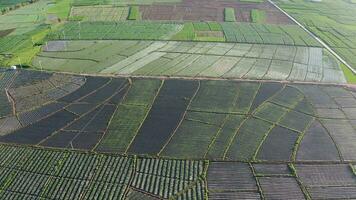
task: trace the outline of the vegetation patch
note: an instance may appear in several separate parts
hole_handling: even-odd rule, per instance
[[[224,21],[227,22],[235,22],[236,20],[235,13],[235,9],[233,8],[225,8],[224,11]]]
[[[252,9],[251,12],[251,21],[254,23],[265,23],[266,21],[266,12],[258,9]]]

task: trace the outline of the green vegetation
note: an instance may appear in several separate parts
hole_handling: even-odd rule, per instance
[[[264,23],[266,20],[266,15],[265,11],[264,11],[257,9],[252,9],[251,12],[251,21],[254,23]]]
[[[235,22],[236,20],[235,13],[235,9],[233,8],[225,8],[224,11],[224,21],[227,22]]]
[[[131,144],[148,113],[158,91],[162,83],[158,80],[135,80],[132,85],[125,99],[118,107],[116,112],[113,117],[107,132],[105,136],[99,145],[97,150],[104,151],[111,151],[125,153]]]
[[[147,39],[156,40],[169,39],[172,35],[179,31],[182,25],[173,23],[163,23],[165,24],[154,22],[142,22],[130,21],[128,22],[69,22],[64,24],[62,28],[49,34],[49,39],[77,40],[104,39],[138,39],[149,40]]]
[[[311,31],[325,42],[355,69],[356,69],[356,39],[354,36],[356,33],[356,21],[354,14],[356,11],[356,6],[348,1],[337,1],[325,0],[321,1],[287,0],[286,1],[278,0],[277,4],[294,17]]]
[[[340,66],[346,78],[347,82],[348,83],[352,84],[356,84],[356,75],[345,65],[341,63]]]
[[[106,5],[110,4],[115,5],[150,5],[154,3],[178,3],[182,1],[180,0],[119,0],[121,1],[113,0],[73,0],[73,5],[77,6],[92,5]]]
[[[48,13],[57,16],[60,21],[62,20],[66,20],[68,18],[71,8],[71,6],[72,0],[55,0],[55,4],[48,9]]]
[[[222,31],[221,25],[217,22],[187,22],[186,24],[185,22],[183,29],[171,38],[173,40],[194,41],[225,41],[224,35]]]
[[[141,16],[140,11],[138,6],[131,6],[129,10],[129,14],[127,19],[130,20],[140,20],[141,18]]]
[[[243,23],[236,23],[226,22],[221,24],[226,38],[226,41],[231,42],[249,43],[268,44],[282,44],[289,45],[312,46],[316,46],[320,47],[321,45],[307,33],[299,27],[294,25],[269,25],[265,24]]]
[[[301,47],[277,45],[246,44],[240,43],[234,44],[230,43],[159,41],[150,41],[128,40],[121,41],[111,40],[77,40],[73,41],[51,41],[44,45],[44,49],[33,61],[33,67],[42,68],[49,70],[84,73],[123,74],[128,74],[142,76],[173,76],[196,77],[216,77],[229,78],[264,79],[306,81],[340,83],[346,83],[345,79],[336,59],[321,48]],[[307,70],[312,67],[316,70],[313,73]]]
[[[72,7],[70,16],[70,20],[75,21],[83,21],[126,21],[129,13],[129,7],[125,6],[113,6],[111,5],[107,6],[102,5],[104,6],[76,6]]]

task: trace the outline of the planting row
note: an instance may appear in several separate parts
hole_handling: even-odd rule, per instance
[[[354,166],[346,164],[292,164],[282,163],[278,164],[262,163],[216,162],[149,158],[118,156],[105,154],[95,154],[71,151],[62,151],[37,148],[19,147],[4,145],[0,145],[0,179],[0,197],[6,199],[97,199],[214,199],[355,199],[356,175],[353,171]]]
[[[203,77],[216,77],[238,79],[264,79],[298,81],[344,83],[345,79],[342,71],[339,66],[339,62],[332,56],[321,48],[269,45],[235,43],[187,42],[139,41],[135,40],[119,41],[51,41],[44,46],[43,50],[33,61],[33,65],[38,68],[44,68],[49,70],[73,72],[145,76]]]
[[[192,23],[167,22],[135,21],[129,22],[68,22],[60,29],[49,34],[49,38],[53,40],[72,40],[119,39],[167,40],[171,39],[176,40],[201,40],[198,35],[206,35],[205,41],[221,41],[221,38],[214,36],[220,32],[225,36],[227,42],[241,42],[246,43],[269,44],[291,45],[306,46],[320,46],[320,44],[314,39],[299,27],[295,25],[272,25],[252,23],[236,23],[232,22],[220,23],[215,23],[220,30],[208,30],[209,26],[203,29],[200,28],[197,30],[191,27]],[[201,23],[195,23],[205,27],[208,23]]]
[[[21,79],[29,74],[44,73],[42,72],[32,72],[22,76],[26,71],[21,70],[17,72],[11,71],[3,72],[2,85],[9,85],[8,77],[14,77],[12,83],[3,91],[5,95],[1,105],[7,113],[0,118],[1,141],[7,143],[25,144],[63,148],[79,149],[126,154],[154,155],[164,157],[243,161],[256,161],[260,160],[277,161],[349,161],[356,160],[355,141],[356,100],[354,91],[349,88],[300,84],[264,83],[259,82],[178,80],[106,78],[102,77],[84,77],[51,73]],[[8,96],[10,91],[18,91],[18,88],[26,87],[28,91],[34,91],[34,97],[39,83],[52,80],[61,76],[69,76],[68,80],[86,80],[83,84],[71,93],[48,102],[25,111],[16,110],[17,100]],[[18,86],[21,81],[25,86]]]

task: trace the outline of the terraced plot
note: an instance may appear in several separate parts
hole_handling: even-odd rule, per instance
[[[117,22],[82,22],[69,22],[64,24],[60,29],[56,30],[49,34],[48,38],[52,40],[95,40],[99,39],[108,40],[128,39],[151,40],[167,40],[200,41],[215,41],[219,42],[224,41],[219,37],[212,37],[202,38],[195,36],[203,33],[196,32],[191,22],[184,23],[180,22],[137,21]],[[250,23],[220,22],[222,30],[227,42],[236,42],[260,44],[271,44],[290,45],[303,46],[320,47],[320,44],[306,32],[296,25],[275,25]],[[194,26],[199,26],[198,31],[205,26],[209,27],[209,23],[205,22],[193,22]],[[212,23],[217,25],[217,22]],[[201,30],[206,32],[206,29]]]
[[[1,142],[60,148],[78,149],[127,154],[149,155],[170,158],[181,158],[238,161],[356,161],[354,119],[355,95],[353,89],[339,86],[294,84],[266,82],[217,81],[209,80],[163,80],[157,79],[88,77],[39,72],[32,72],[21,70],[16,72],[4,70],[1,76],[3,92],[2,110],[0,121]],[[62,84],[53,82],[60,79],[69,81]],[[57,96],[50,96],[54,90]]]
[[[174,4],[156,4],[140,6],[140,10],[142,14],[144,20],[168,20],[183,21],[181,20],[190,21],[213,21],[224,22],[224,8],[231,8],[235,10],[236,16],[234,21],[243,22],[251,22],[250,11],[253,9],[261,9],[267,13],[267,23],[278,24],[293,24],[293,22],[286,16],[278,10],[267,1],[263,1],[260,3],[237,1],[221,0],[217,1],[211,0],[198,1],[190,0],[182,0],[182,2]]]
[[[345,79],[343,73],[338,65],[338,61],[323,49],[314,47],[305,47],[270,45],[249,44],[237,43],[214,43],[202,42],[198,43],[186,42],[139,41],[130,40],[124,41],[52,41],[47,44],[42,52],[34,59],[33,63],[36,67],[50,70],[71,72],[113,74],[119,75],[193,77],[215,77],[233,79],[264,79],[298,81],[344,83]]]
[[[0,149],[1,186],[0,197],[6,199],[71,199],[76,200],[83,199],[164,199],[168,198],[181,199],[262,199],[261,197],[272,199],[282,199],[286,198],[305,199],[310,196],[314,199],[336,198],[347,199],[355,198],[354,187],[356,177],[352,172],[350,166],[343,164],[299,164],[295,166],[283,164],[221,162],[214,162],[164,159],[133,157],[86,153],[73,151],[63,151],[47,149],[24,147],[18,147],[1,144]]]
[[[83,21],[124,21],[127,19],[129,11],[129,7],[124,7],[104,6],[79,6],[77,7],[72,7],[71,10],[70,16],[74,19],[80,19]]]

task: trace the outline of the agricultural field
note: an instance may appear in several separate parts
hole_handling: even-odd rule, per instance
[[[329,0],[325,0],[318,2],[299,0],[288,0],[284,1],[278,0],[274,0],[278,5],[294,17],[316,35],[325,42],[344,59],[356,70],[356,40],[355,36],[356,32],[356,21],[354,14],[356,11],[356,4],[351,0],[337,1]],[[308,13],[304,11],[308,9]]]
[[[89,21],[124,21],[127,19],[129,12],[129,7],[123,7],[125,6],[120,7],[116,6],[81,6],[77,7],[72,7],[70,15],[70,18],[74,20]]]
[[[299,27],[295,25],[276,25],[226,22],[220,23],[199,23],[159,22],[127,21],[129,22],[72,22],[66,23],[61,29],[51,32],[48,36],[48,40],[93,40],[97,39],[106,40],[125,40],[129,39],[148,40],[172,40],[195,41],[213,41],[222,42],[220,41],[233,42],[263,44],[275,44],[299,46],[316,46],[320,47],[321,45],[309,35]],[[205,31],[206,37],[201,38]]]
[[[255,2],[242,1],[220,0],[219,1],[211,0],[198,1],[194,0],[183,0],[179,3],[174,4],[158,4],[146,5],[140,6],[140,11],[144,20],[161,20],[165,21],[169,20],[174,21],[213,21],[222,22],[226,21],[225,19],[224,10],[227,8],[233,9],[234,13],[233,18],[235,18],[234,21],[243,22],[252,22],[251,17],[251,10],[258,9],[266,12],[266,23],[271,24],[294,24],[287,16],[282,13],[271,4],[267,1]]]
[[[10,199],[24,198],[29,199],[215,199],[228,199],[322,199],[328,198],[355,199],[356,180],[355,167],[355,116],[356,94],[353,88],[331,85],[316,85],[268,82],[126,78],[95,77],[36,71],[1,69],[0,82],[1,93],[0,140],[1,198]]]
[[[338,55],[355,68],[354,56],[355,22],[352,18],[356,9],[354,0],[172,0],[60,0],[0,1],[0,173],[0,199],[13,200],[23,199],[50,200],[210,200],[285,200],[337,200],[356,199],[356,86],[356,76]],[[290,14],[335,50],[336,55],[311,33],[307,31],[285,12]]]
[[[175,42],[127,40],[123,41],[108,40],[102,41],[98,40],[92,41],[49,41],[33,61],[33,66],[39,69],[68,72],[123,75],[146,76],[187,77],[214,77],[230,79],[258,79],[281,80],[317,82],[346,83],[345,78],[337,60],[322,48],[314,47],[248,44],[241,43]]]
[[[17,72],[11,71],[2,71],[1,78],[2,95],[0,129],[1,134],[0,141],[4,143],[22,144],[46,147],[63,148],[134,155],[147,155],[168,158],[191,159],[205,159],[223,161],[356,161],[355,134],[355,96],[354,89],[346,87],[326,85],[289,84],[273,82],[257,82],[202,80],[119,78],[94,77],[22,70]]]

